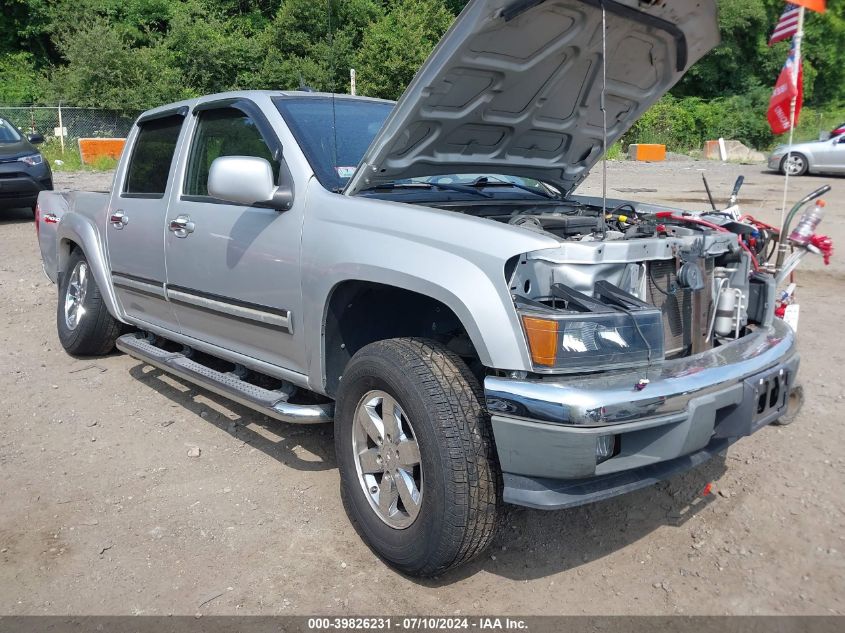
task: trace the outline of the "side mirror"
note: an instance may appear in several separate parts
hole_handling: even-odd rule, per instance
[[[269,162],[263,158],[243,156],[227,156],[215,159],[210,168],[207,186],[210,195],[221,200],[247,206],[260,205],[282,210],[288,210],[293,202],[293,190],[288,186],[275,186],[272,168]]]
[[[32,144],[39,144],[44,143],[45,139],[43,135],[39,133],[28,135],[27,140]]]

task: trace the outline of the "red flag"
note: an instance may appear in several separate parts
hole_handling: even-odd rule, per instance
[[[811,10],[816,11],[822,13],[826,13],[826,0],[790,0],[791,3],[798,5],[803,6]]]
[[[790,113],[792,101],[795,98],[795,124],[798,125],[803,98],[803,72],[801,60],[796,60],[796,53],[795,44],[793,43],[790,53],[778,79],[770,101],[767,118],[774,134],[778,135],[789,131],[791,127]]]

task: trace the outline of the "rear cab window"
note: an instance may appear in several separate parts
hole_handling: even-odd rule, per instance
[[[185,119],[182,114],[174,114],[139,123],[139,132],[136,138],[127,170],[122,193],[123,197],[161,198],[164,196],[170,176],[181,129]]]

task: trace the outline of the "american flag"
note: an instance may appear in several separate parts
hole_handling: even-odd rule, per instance
[[[769,41],[769,47],[778,42],[791,38],[797,33],[798,29],[800,8],[792,3],[787,3],[785,10],[780,19]]]

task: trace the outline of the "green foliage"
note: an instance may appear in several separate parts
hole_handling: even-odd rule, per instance
[[[99,107],[111,109],[141,110],[151,106],[176,100],[194,94],[182,83],[179,71],[173,66],[173,55],[168,49],[154,42],[143,46],[132,46],[132,34],[120,26],[111,24],[102,18],[97,18],[83,27],[60,37],[56,43],[68,63],[54,69],[42,87],[44,98],[53,102],[61,101],[84,107]]]
[[[707,100],[691,97],[679,99],[671,95],[665,96],[642,117],[623,138],[622,143],[626,148],[629,143],[664,143],[670,151],[685,153],[702,148],[705,141],[722,137],[740,141],[752,148],[767,150],[777,143],[786,142],[786,137],[774,137],[765,118],[770,92],[768,88],[758,88],[743,94],[719,99]],[[802,112],[795,136],[796,140],[817,140],[821,133],[829,132],[837,125],[845,121],[845,105],[832,105],[819,108],[806,107]]]
[[[671,152],[687,152],[701,148],[706,140],[712,140],[723,137],[740,141],[753,148],[766,148],[772,144],[773,137],[764,116],[759,113],[764,111],[769,98],[767,92],[760,89],[741,95],[707,101],[695,97],[679,98],[668,95],[662,99],[644,115],[624,137],[624,144],[635,143],[664,143]]]
[[[768,20],[763,0],[720,0],[719,7],[722,42],[684,77],[674,92],[678,96],[697,96],[712,98],[743,92],[764,82],[753,61],[762,54],[766,45],[767,31],[775,23]]]
[[[384,14],[381,3],[374,0],[333,0],[329,2],[309,0],[285,0],[274,19],[261,36],[260,48],[263,53],[263,61],[254,72],[245,74],[244,78],[250,87],[274,89],[295,89],[304,84],[318,90],[346,92],[349,84],[349,70],[354,67],[355,53],[360,48],[365,31]]]
[[[7,104],[28,104],[33,102],[39,93],[38,76],[33,57],[30,53],[23,52],[0,54],[0,103]]]
[[[784,0],[719,0],[721,44],[692,68],[672,92],[677,97],[695,96],[710,99],[749,92],[761,87],[772,88],[783,65],[791,44],[787,40],[769,48],[768,39],[784,7]],[[845,0],[828,0],[828,12],[823,15],[808,11],[805,26],[806,35],[803,46],[805,99],[810,106],[845,100],[845,10]]]
[[[617,142],[609,147],[606,153],[606,158],[609,160],[622,160],[624,157],[624,153],[623,146],[621,142]]]
[[[194,94],[205,94],[249,87],[248,83],[242,83],[243,70],[255,67],[263,56],[249,24],[242,24],[229,20],[219,12],[199,2],[187,2],[174,12],[169,23],[169,30],[163,46],[170,64],[179,70],[179,80]]]
[[[384,17],[373,25],[366,34],[356,63],[360,69],[362,90],[367,94],[388,99],[397,99],[451,23],[454,17],[440,0],[397,0]]]
[[[239,88],[297,89],[303,83],[319,90],[347,92],[350,68],[357,69],[359,93],[397,99],[467,0],[5,0],[0,25],[0,103],[58,103],[134,111],[191,96]],[[790,47],[786,41],[769,48],[768,37],[784,6],[783,0],[719,0],[722,43],[702,60],[622,139],[626,142],[664,142],[675,152],[699,148],[704,140],[725,136],[762,149],[775,143],[764,118],[769,96]],[[844,120],[841,104],[845,103],[845,0],[829,0],[827,14],[807,13],[805,44],[805,110],[797,136],[815,139],[820,131]]]

